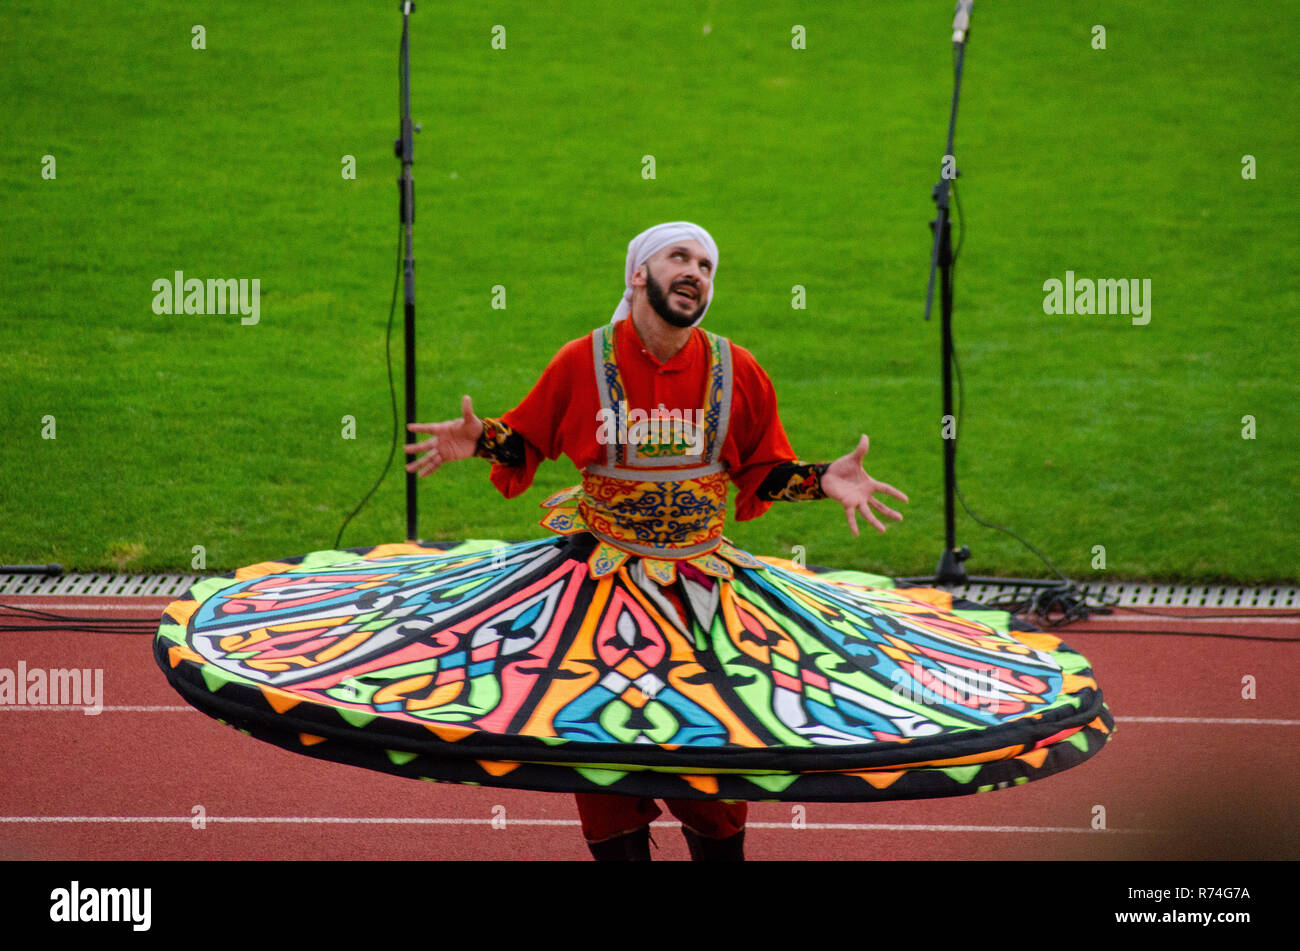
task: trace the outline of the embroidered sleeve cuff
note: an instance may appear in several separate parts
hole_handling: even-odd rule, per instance
[[[476,444],[475,455],[502,465],[514,467],[523,465],[526,457],[523,437],[500,419],[482,418],[483,432]]]
[[[821,477],[829,467],[829,463],[810,464],[796,461],[780,463],[774,466],[757,490],[757,498],[763,501],[798,501],[824,499],[826,495],[821,486]]]

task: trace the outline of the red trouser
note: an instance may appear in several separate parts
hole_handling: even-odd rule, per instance
[[[596,843],[636,830],[647,825],[663,814],[653,799],[622,795],[575,793],[583,834],[588,842]],[[728,838],[744,829],[747,813],[747,803],[705,800],[665,799],[665,803],[673,815],[689,828],[704,838]]]

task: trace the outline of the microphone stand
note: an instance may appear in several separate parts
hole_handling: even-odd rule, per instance
[[[951,437],[943,435],[945,548],[941,553],[933,582],[960,586],[968,581],[963,562],[970,557],[969,547],[956,544],[954,496],[955,490],[956,437],[952,390],[952,344],[953,280],[950,213],[950,180],[958,174],[955,164],[954,139],[967,32],[963,30],[959,38],[954,32],[954,83],[945,151],[939,181],[931,191],[938,215],[930,223],[933,234],[931,260],[924,318],[929,322],[932,310],[936,276],[938,272],[941,292],[941,356],[944,429],[951,423],[954,427]],[[963,11],[958,3],[958,19]]]
[[[945,547],[940,556],[934,577],[897,578],[897,581],[910,584],[935,584],[953,586],[981,583],[1053,589],[1067,589],[1073,586],[1059,581],[967,576],[964,563],[970,556],[970,548],[956,543],[955,512],[957,435],[953,410],[952,364],[953,360],[952,326],[954,283],[950,212],[951,180],[960,175],[955,164],[954,140],[964,58],[969,32],[969,21],[973,0],[958,0],[954,24],[954,83],[945,151],[939,181],[931,191],[937,210],[936,218],[929,223],[934,235],[924,318],[928,321],[931,315],[937,273],[940,288],[942,389],[943,412],[946,425],[950,420],[953,426],[952,438],[943,437]]]
[[[415,9],[414,0],[402,0],[399,6],[403,19],[399,67],[400,77],[401,117],[400,138],[394,141],[394,150],[402,165],[401,176],[398,180],[400,199],[399,213],[405,236],[405,256],[403,270],[404,308],[405,413],[407,426],[416,422],[416,395],[414,260],[413,252],[414,188],[411,172],[413,161],[413,134],[421,128],[412,124],[410,107],[409,16]],[[406,472],[406,537],[408,541],[417,541],[417,478],[414,472]]]

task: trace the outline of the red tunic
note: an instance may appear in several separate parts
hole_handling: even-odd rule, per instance
[[[493,464],[490,479],[506,498],[514,498],[530,486],[541,460],[567,455],[578,470],[605,461],[605,446],[598,441],[600,398],[597,391],[591,335],[567,343],[554,357],[524,401],[500,418],[525,440],[526,461],[522,467]],[[761,516],[773,503],[756,499],[756,491],[776,463],[797,461],[778,415],[776,395],[770,379],[749,351],[732,343],[733,389],[731,416],[721,457],[738,489],[734,517],[740,522]],[[620,321],[615,328],[615,355],[627,392],[628,409],[702,410],[709,359],[705,334],[695,327],[687,344],[663,364],[647,351],[631,318]]]

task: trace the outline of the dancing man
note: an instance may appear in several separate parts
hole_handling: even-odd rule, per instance
[[[628,244],[624,294],[609,324],[563,346],[520,405],[497,418],[477,418],[469,395],[463,396],[460,419],[408,427],[430,438],[404,447],[415,458],[406,468],[427,477],[447,462],[476,456],[492,460],[490,480],[509,499],[530,487],[540,461],[566,455],[582,474],[583,484],[549,500],[544,526],[560,534],[588,536],[593,577],[627,565],[654,581],[683,622],[707,620],[676,578],[709,575],[727,578],[727,562],[754,568],[762,565],[723,538],[728,482],[738,486],[735,517],[739,522],[761,516],[773,502],[830,498],[842,504],[852,535],[859,535],[858,514],[883,533],[879,514],[899,521],[903,516],[874,496],[878,492],[907,502],[900,490],[871,478],[862,467],[870,443],[865,433],[851,452],[832,462],[811,464],[798,460],[781,425],[772,382],[748,350],[698,328],[712,301],[719,252],[709,233],[690,222],[671,222],[644,231]],[[662,813],[651,799],[624,795],[577,793],[583,835],[597,860],[649,860],[649,824]],[[742,860],[747,803],[670,798],[665,804],[680,821],[693,860]]]

